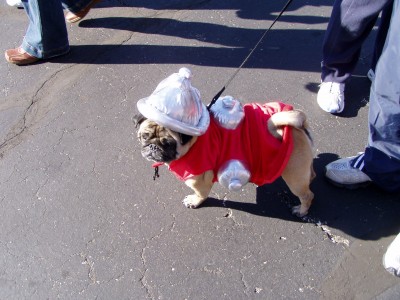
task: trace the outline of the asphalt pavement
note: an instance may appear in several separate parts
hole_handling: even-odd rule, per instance
[[[320,79],[321,46],[333,0],[294,1],[237,74],[224,93],[248,102],[283,101],[307,112],[314,141],[316,179],[312,184],[315,200],[308,216],[302,220],[290,214],[290,207],[298,203],[282,180],[260,188],[248,183],[240,193],[230,193],[218,185],[214,187],[210,199],[201,207],[194,210],[185,208],[180,201],[191,191],[164,168],[160,168],[160,178],[154,181],[151,163],[142,158],[132,119],[138,100],[149,95],[160,81],[183,66],[190,68],[195,76],[191,83],[201,91],[203,103],[208,103],[234,73],[287,1],[192,0],[144,1],[101,1],[80,24],[68,25],[71,52],[66,56],[23,67],[8,64],[3,58],[0,64],[0,299],[400,299],[400,281],[382,268],[382,255],[399,230],[400,198],[398,194],[386,194],[374,186],[353,191],[336,188],[326,181],[323,174],[325,165],[333,160],[363,151],[368,135],[367,120],[370,82],[367,77],[375,30],[364,45],[359,63],[346,89],[346,109],[337,116],[322,112],[315,101]],[[1,51],[20,45],[27,26],[25,10],[9,7],[3,0],[0,4]]]

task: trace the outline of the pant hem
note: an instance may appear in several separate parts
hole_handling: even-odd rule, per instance
[[[70,48],[68,43],[67,45],[48,51],[43,51],[31,45],[24,39],[24,40],[21,46],[23,50],[27,52],[29,54],[40,59],[46,59],[54,57],[63,55],[69,52]]]

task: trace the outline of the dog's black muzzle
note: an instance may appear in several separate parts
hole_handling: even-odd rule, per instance
[[[166,163],[170,162],[175,159],[177,154],[176,151],[176,144],[174,145],[163,145],[164,148],[159,147],[158,145],[153,144],[144,145],[141,151],[142,156],[148,160],[158,162],[162,162]]]

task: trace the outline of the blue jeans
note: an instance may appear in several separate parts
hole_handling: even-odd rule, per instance
[[[362,45],[371,31],[381,11],[382,13],[381,20],[375,45],[374,53],[371,65],[371,69],[375,70],[376,62],[383,47],[390,19],[393,0],[335,0],[325,36],[324,36],[321,65],[322,69],[321,78],[323,82],[333,82],[344,83],[351,75],[356,65],[360,55]]]
[[[394,0],[393,12],[387,38],[381,55],[376,67],[375,78],[372,83],[370,94],[369,117],[369,131],[368,146],[366,147],[364,156],[359,159],[354,159],[351,164],[352,166],[360,169],[370,177],[375,184],[388,191],[400,191],[400,0]]]
[[[29,25],[21,46],[26,52],[33,56],[44,59],[65,54],[69,51],[69,46],[67,30],[63,10],[65,8],[72,12],[77,12],[88,5],[90,0],[33,0],[21,0],[29,19]]]

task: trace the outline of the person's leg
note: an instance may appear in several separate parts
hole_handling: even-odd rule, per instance
[[[374,50],[371,63],[371,69],[374,73],[375,71],[376,65],[379,58],[382,52],[386,39],[388,30],[390,23],[393,5],[393,0],[386,5],[382,11],[379,25],[375,42]]]
[[[60,0],[23,0],[23,4],[29,19],[29,26],[21,46],[29,54],[38,58],[45,59],[64,54],[69,51],[69,47],[68,36],[62,8]]]
[[[322,70],[321,75],[321,79],[322,83],[317,97],[317,101],[321,108],[326,111],[332,113],[339,113],[343,111],[344,107],[344,94],[345,82],[351,75],[359,58],[362,45],[365,40],[372,29],[377,19],[380,12],[387,4],[394,0],[378,0],[374,1],[362,0],[336,0],[334,3],[330,20],[324,37],[322,54],[323,58],[321,65]]]
[[[392,95],[397,93],[397,97],[391,97],[386,100],[390,103],[385,110],[395,108],[396,112],[384,117],[389,125],[387,130],[383,129],[381,125],[377,121],[381,109],[378,107],[379,103],[386,105],[381,101],[377,101],[377,105],[374,105],[373,112],[370,112],[370,129],[369,146],[371,154],[379,153],[383,153],[384,159],[379,159],[386,167],[382,170],[384,175],[375,179],[379,181],[380,185],[387,189],[400,191],[400,148],[399,144],[400,140],[400,88],[398,84],[400,79],[399,53],[400,49],[400,14],[400,1],[396,0],[394,4],[394,13],[393,18],[385,47],[388,45],[394,45],[389,49],[383,50],[382,59],[378,61],[377,68],[377,72],[388,72],[386,80],[380,76],[375,79],[374,87],[377,98],[381,100],[385,97],[384,93],[381,98],[379,94],[384,89],[389,88],[388,94]],[[383,266],[387,271],[396,276],[400,277],[400,232],[389,246],[383,257]],[[374,180],[375,173],[379,174],[378,164],[372,163],[372,154],[370,159],[366,161],[367,168],[372,172],[370,175]],[[390,67],[390,62],[394,63],[395,67]],[[391,62],[390,59],[397,59]],[[381,64],[381,61],[387,62]],[[375,151],[372,149],[380,149]]]
[[[323,54],[321,78],[323,82],[329,81],[333,82],[344,83],[351,75],[359,58],[361,48],[363,43],[371,31],[381,11],[391,0],[379,0],[374,1],[362,0],[336,0],[333,7],[332,13],[323,42]]]
[[[45,59],[64,54],[69,51],[69,47],[67,31],[62,8],[60,0],[23,0],[22,3],[28,16],[29,22],[28,29],[20,47],[14,49],[10,49],[5,52],[5,57],[8,62],[19,65],[24,65],[33,63],[41,59]]]
[[[70,23],[74,23],[79,21],[85,17],[92,7],[96,4],[102,0],[63,0],[63,7],[69,11],[65,16],[66,21]]]
[[[61,0],[62,4],[63,7],[69,11],[76,13],[88,6],[94,0]]]
[[[49,58],[67,53],[69,50],[68,36],[61,3],[59,0],[23,0],[22,3],[28,16],[29,22],[28,29],[20,47],[14,49],[10,49],[5,52],[5,57],[8,62],[20,65],[30,64],[40,59],[44,59]]]
[[[368,145],[365,151],[363,172],[367,174],[372,180],[376,184],[389,191],[395,191],[400,190],[400,83],[400,10],[396,4],[397,13],[393,13],[389,31],[383,51],[376,67],[376,76],[371,87],[369,113],[369,136]]]
[[[379,186],[388,191],[400,191],[400,72],[400,0],[394,0],[393,11],[389,29],[384,47],[376,67],[376,75],[372,82],[370,97],[369,120],[369,128],[370,132],[366,152],[354,158],[344,158],[326,165],[326,177],[334,183],[345,186],[353,186],[365,183],[371,180]],[[383,267],[392,274],[400,277],[400,232],[389,246],[383,257]]]
[[[365,154],[360,155],[355,158],[345,158],[331,163],[326,166],[326,175],[328,179],[339,185],[350,187],[355,187],[359,184],[364,184],[370,180],[380,187],[388,191],[400,191],[400,75],[400,9],[399,4],[400,0],[395,0],[393,10],[392,17],[385,45],[376,68],[376,76],[371,86],[369,114],[369,132],[368,145],[365,150]]]

